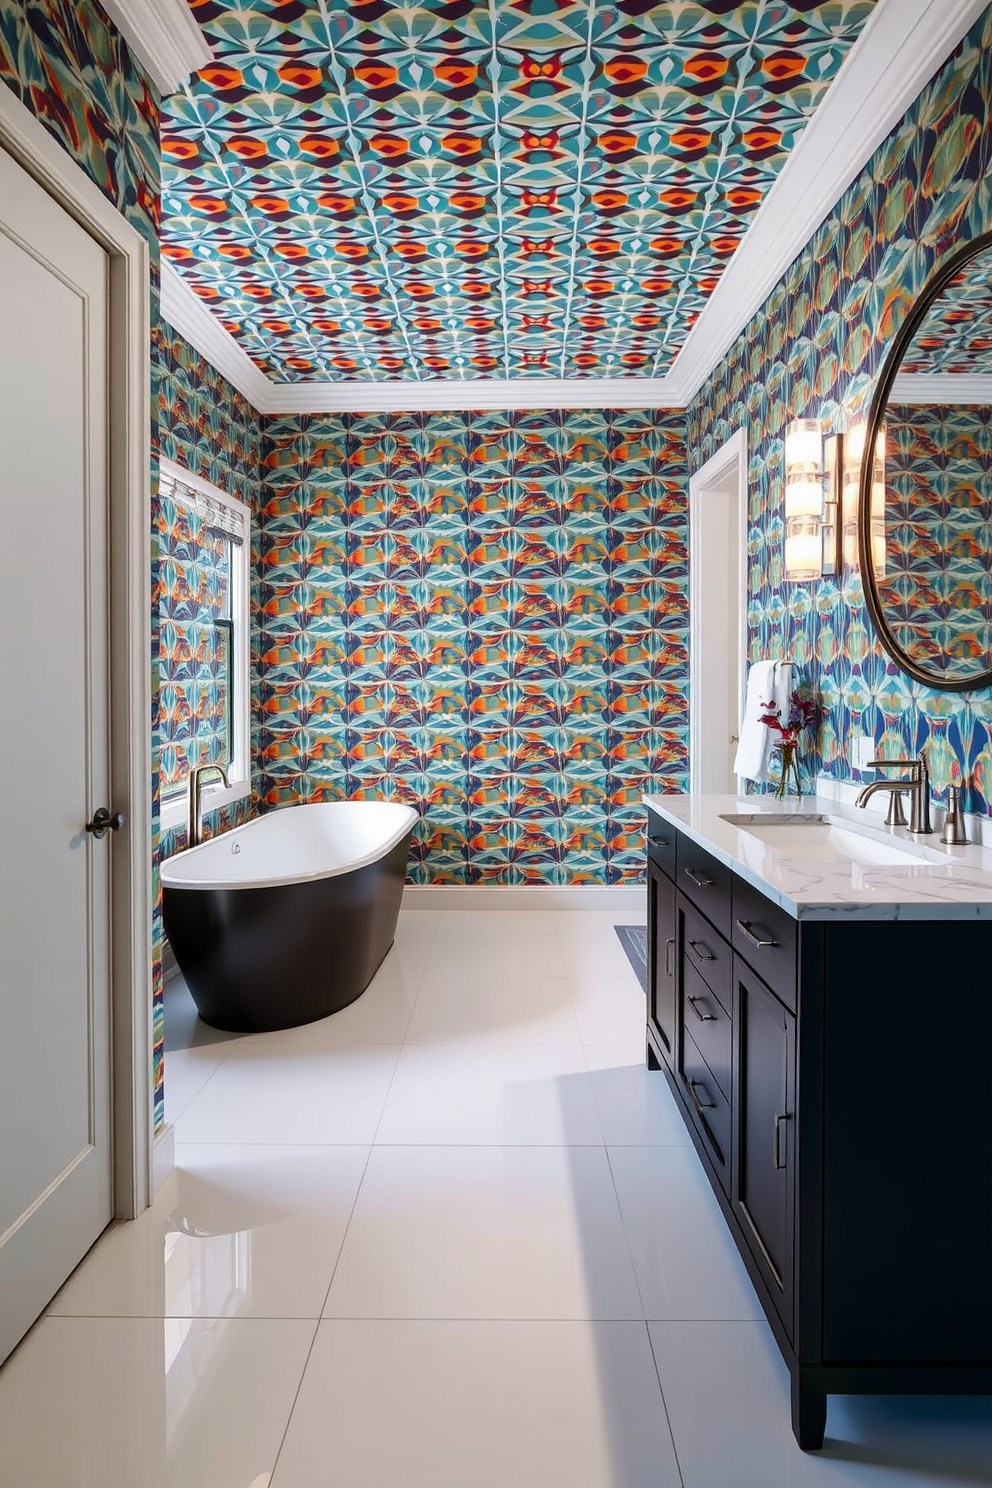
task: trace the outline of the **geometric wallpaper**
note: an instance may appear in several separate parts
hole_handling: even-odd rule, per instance
[[[258,785],[265,804],[383,795],[411,802],[421,815],[410,867],[414,882],[536,884],[641,882],[643,877],[643,793],[685,789],[687,767],[687,594],[684,414],[601,410],[590,412],[400,414],[277,417],[265,420],[265,499],[259,531]]]
[[[163,105],[163,252],[262,370],[278,381],[660,376],[668,369],[785,160],[872,11],[876,0],[652,4],[650,0],[425,0],[418,5],[371,0],[196,0],[192,7],[215,58]]]
[[[992,692],[947,694],[924,687],[901,673],[874,638],[856,568],[814,583],[785,582],[783,570],[783,446],[786,424],[794,417],[819,417],[824,431],[843,429],[865,414],[877,374],[896,333],[931,272],[963,244],[992,228],[992,13],[989,9],[922,93],[825,220],[687,410],[691,467],[700,467],[737,428],[747,428],[749,453],[748,632],[749,658],[791,658],[822,701],[817,766],[838,780],[864,780],[851,763],[852,740],[867,734],[877,754],[901,758],[927,745],[936,789],[956,778],[965,785],[965,809],[992,814]]]

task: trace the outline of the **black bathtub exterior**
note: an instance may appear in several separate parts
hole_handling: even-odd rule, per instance
[[[215,889],[163,887],[164,929],[202,1020],[214,1028],[243,1033],[270,1031],[301,1025],[327,1016],[351,1003],[366,989],[393,942],[403,892],[411,832],[379,860],[358,869],[331,877],[268,887]]]

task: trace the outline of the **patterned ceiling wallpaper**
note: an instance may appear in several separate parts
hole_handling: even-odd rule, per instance
[[[284,417],[265,420],[265,503],[260,520],[259,748],[262,796],[269,806],[312,800],[384,795],[409,801],[421,815],[410,873],[418,883],[614,883],[643,881],[643,792],[685,788],[687,736],[687,588],[684,421],[683,413],[600,411]]]
[[[864,412],[887,349],[932,270],[962,244],[992,227],[992,9],[988,10],[870,161],[697,396],[689,411],[689,444],[693,469],[703,464],[737,427],[747,428],[750,466],[748,622],[750,658],[791,657],[823,701],[819,766],[836,779],[856,778],[849,763],[852,738],[865,733],[889,757],[902,757],[928,744],[936,787],[961,774],[968,783],[967,809],[992,813],[992,694],[944,694],[919,686],[898,671],[873,638],[857,571],[813,584],[783,583],[783,443],[785,426],[792,417],[820,416],[826,433]]]
[[[907,351],[901,368],[906,373],[992,375],[992,247],[956,274],[934,303]]]
[[[666,371],[804,126],[872,11],[875,0],[651,4],[649,0],[405,0],[190,0],[217,58],[164,106],[164,252],[263,370],[278,380],[662,375]]]

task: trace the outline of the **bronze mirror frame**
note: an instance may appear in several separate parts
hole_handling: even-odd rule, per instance
[[[906,654],[895,639],[883,612],[872,560],[871,533],[871,502],[875,447],[891,391],[905,354],[934,302],[963,266],[992,246],[992,230],[982,234],[958,250],[928,279],[888,352],[870,405],[858,494],[858,556],[864,596],[874,631],[884,650],[900,669],[914,680],[936,691],[947,692],[978,691],[992,686],[992,655],[988,656],[989,668],[973,677],[951,679],[931,673]]]

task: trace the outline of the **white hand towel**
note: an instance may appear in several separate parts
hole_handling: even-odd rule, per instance
[[[788,662],[761,661],[753,664],[749,669],[744,712],[734,766],[736,775],[757,782],[771,781],[770,762],[779,737],[775,731],[759,721],[770,705],[779,707],[778,717],[784,722],[788,720],[793,686],[793,664]]]
[[[748,672],[745,703],[734,764],[734,774],[755,781],[765,780],[771,746],[770,731],[760,720],[766,704],[773,700],[776,665],[775,661],[759,661],[751,665]]]

